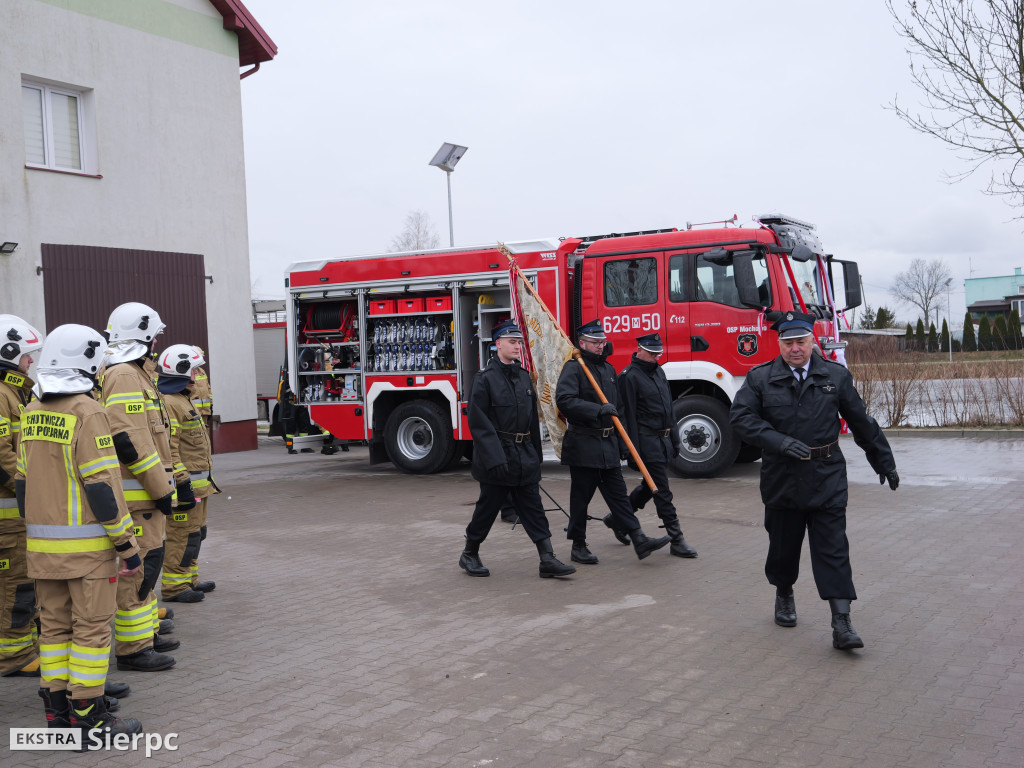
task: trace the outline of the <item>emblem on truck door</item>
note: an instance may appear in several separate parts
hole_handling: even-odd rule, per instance
[[[744,356],[753,356],[758,352],[757,338],[755,334],[741,334],[737,340],[737,349],[739,353]]]

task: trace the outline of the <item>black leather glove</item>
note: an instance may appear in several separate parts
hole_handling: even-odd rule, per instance
[[[881,485],[888,481],[889,487],[894,491],[899,487],[899,476],[895,469],[884,474],[879,474],[879,480]]]
[[[792,437],[785,437],[781,444],[781,452],[787,456],[798,459],[806,459],[810,457],[811,453],[811,448],[804,443]]]
[[[167,495],[155,500],[154,504],[158,511],[165,515],[170,515],[173,511],[172,505],[173,503],[173,493],[168,493]]]
[[[490,473],[496,480],[507,480],[511,473],[509,463],[504,463],[491,469]]]
[[[608,402],[601,405],[598,414],[600,416],[619,416],[616,406],[612,403]]]
[[[177,511],[184,511],[194,508],[197,502],[192,485],[190,480],[186,480],[176,485],[177,501]]]

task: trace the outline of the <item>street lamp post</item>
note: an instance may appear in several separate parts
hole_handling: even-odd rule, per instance
[[[948,278],[944,283],[947,295],[947,317],[948,335],[947,342],[949,358],[949,362],[952,363],[952,330],[950,312],[950,286],[953,278]]]
[[[448,199],[450,239],[450,246],[454,248],[454,236],[451,191],[451,173],[468,148],[464,146],[448,143],[444,143],[429,164],[446,172]]]

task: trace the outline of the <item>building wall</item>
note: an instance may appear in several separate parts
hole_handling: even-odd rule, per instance
[[[969,306],[979,301],[992,300],[1003,300],[1006,296],[1018,295],[1019,288],[1024,286],[1024,274],[1021,267],[1016,267],[1014,275],[983,278],[971,278],[964,281],[966,306]]]
[[[0,257],[0,311],[19,315],[44,328],[43,279],[37,272],[43,243],[204,254],[208,281],[205,288],[210,342],[208,351],[217,412],[225,423],[256,419],[242,125],[237,35],[223,29],[223,17],[205,0],[3,0],[0,4],[0,104],[17,106],[0,110],[0,240],[20,243],[15,254]],[[26,168],[21,89],[23,75],[91,89],[97,153],[96,175],[103,178]]]

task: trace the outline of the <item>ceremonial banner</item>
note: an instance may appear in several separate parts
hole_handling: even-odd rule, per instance
[[[555,454],[560,458],[562,442],[567,424],[559,417],[554,400],[557,382],[563,366],[572,357],[573,347],[558,325],[553,321],[543,305],[525,285],[522,273],[513,266],[512,273],[515,278],[515,291],[513,295],[513,305],[517,321],[527,340],[523,363],[531,373],[537,393],[540,414],[546,425]]]

